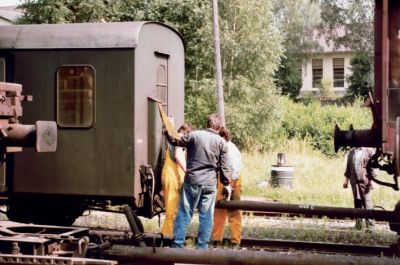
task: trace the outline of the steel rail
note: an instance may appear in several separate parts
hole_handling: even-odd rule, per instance
[[[28,255],[23,255],[1,254],[0,252],[0,264],[6,264],[8,265],[12,264],[21,265],[53,265],[117,265],[117,262],[113,260],[104,260],[84,258],[74,257],[64,257],[50,256]]]
[[[303,241],[284,240],[276,239],[265,239],[243,238],[242,237],[240,247],[242,248],[246,248],[253,251],[263,248],[267,248],[269,250],[286,250],[290,249],[306,251],[324,252],[346,254],[373,256],[381,256],[392,257],[395,253],[396,250],[388,246],[370,246],[350,244]],[[129,243],[124,236],[129,236],[125,232],[95,231],[91,230],[91,234],[94,234],[111,237],[112,238],[107,238],[114,244],[124,244]],[[172,237],[166,237],[162,240],[156,237],[156,234],[146,232],[145,237],[146,244],[150,246],[155,243],[156,248],[162,244],[165,246],[169,246],[172,240]],[[229,238],[224,238],[222,242],[229,242]],[[195,239],[195,237],[190,237],[190,236],[185,239]],[[225,243],[221,247],[225,247]]]
[[[272,249],[291,249],[307,251],[326,252],[332,253],[349,254],[357,255],[380,256],[393,257],[394,251],[391,247],[387,246],[371,246],[348,244],[333,243],[319,242],[297,241],[279,240],[275,239],[271,240],[251,239],[242,239],[240,245],[241,247],[252,248],[256,247]]]
[[[319,216],[325,216],[329,218],[350,218],[354,219],[359,218],[374,219],[378,221],[386,221],[396,223],[400,223],[400,212],[379,210],[371,210],[350,208],[338,207],[319,206],[313,205],[291,204],[273,203],[257,201],[239,201],[235,200],[233,201],[221,201],[217,202],[216,207],[219,208],[231,210],[239,210],[263,212],[271,212],[282,213],[297,214]]]
[[[149,263],[155,262],[162,263],[176,263],[199,264],[222,264],[239,265],[243,264],[254,265],[323,265],[346,265],[350,264],[355,265],[398,265],[400,260],[395,258],[388,258],[335,255],[303,253],[282,253],[262,251],[235,250],[217,249],[207,249],[203,250],[191,249],[160,248],[144,247],[136,247],[120,245],[113,245],[110,249],[104,250],[104,258],[116,260],[122,263],[138,261]]]

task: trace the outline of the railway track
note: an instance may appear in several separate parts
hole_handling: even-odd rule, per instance
[[[368,246],[311,242],[300,241],[253,239],[247,238],[243,239],[240,249],[232,250],[228,245],[201,251],[192,248],[178,249],[170,249],[171,238],[164,237],[160,234],[148,233],[138,236],[131,232],[90,229],[77,227],[57,227],[0,222],[0,247],[1,251],[0,258],[0,264],[94,264],[113,265],[117,262],[121,264],[127,263],[134,264],[170,264],[175,263],[198,264],[264,264],[315,265],[322,264],[326,265],[335,264],[400,264],[400,259],[392,258],[397,248],[388,246]],[[2,252],[8,249],[10,253]]]
[[[331,253],[337,253],[351,255],[386,257],[394,257],[397,250],[395,246],[371,246],[351,244],[345,244],[321,242],[300,241],[271,239],[265,239],[243,238],[238,250],[259,251],[271,251],[275,252],[280,251],[303,252],[308,252],[324,254]],[[129,238],[133,235],[130,233],[113,231],[95,230],[91,230],[92,234],[100,235],[115,244],[129,244]],[[156,247],[168,247],[173,239],[170,237],[161,237],[160,234],[153,234],[146,234],[145,241],[147,246]],[[223,249],[227,250],[231,248],[229,244],[229,239],[225,238],[220,246],[210,246],[210,248],[217,249]],[[196,238],[194,237],[187,237],[187,240],[195,242]]]
[[[285,240],[269,239],[262,239],[243,238],[240,247],[234,250],[258,252],[260,251],[269,252],[286,252],[294,254],[304,253],[323,254],[334,254],[358,256],[369,257],[395,257],[398,250],[396,245],[390,246],[371,246],[351,244],[346,244],[319,242]],[[131,233],[115,231],[110,231],[92,230],[91,233],[105,238],[113,244],[120,245],[125,245],[130,243]],[[170,237],[163,237],[159,234],[146,234],[145,239],[146,245],[155,248],[164,247],[168,248],[172,240]],[[231,250],[228,239],[224,239],[219,247],[211,246],[210,248],[216,251]],[[188,236],[186,240],[194,242],[197,238]],[[194,248],[188,248],[189,250]]]

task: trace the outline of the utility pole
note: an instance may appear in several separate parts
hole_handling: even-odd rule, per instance
[[[223,125],[225,126],[224,103],[223,89],[222,70],[221,64],[220,45],[219,31],[218,12],[218,5],[217,0],[212,0],[213,23],[214,46],[215,73],[216,77],[217,97],[217,110],[218,112],[221,116]]]

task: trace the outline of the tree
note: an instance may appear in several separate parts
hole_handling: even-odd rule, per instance
[[[92,22],[101,21],[101,19],[108,18],[111,16],[111,12],[121,4],[117,1],[111,1],[108,3],[102,0],[85,1],[73,0],[38,0],[34,1],[28,1],[18,6],[25,11],[23,17],[17,23],[24,24],[30,23],[35,24],[47,23],[45,24],[66,23],[73,23]]]
[[[281,94],[287,95],[294,100],[299,94],[302,84],[301,68],[303,62],[311,57],[311,54],[319,49],[319,45],[315,40],[315,31],[320,22],[320,9],[318,3],[312,0],[274,0],[274,5],[275,23],[277,28],[283,33],[285,40],[285,52],[282,56],[281,65],[275,76],[277,86],[281,89]]]
[[[273,129],[272,122],[276,120],[279,112],[279,104],[276,98],[276,87],[273,81],[273,76],[278,67],[283,51],[281,34],[274,28],[272,8],[270,1],[249,0],[228,0],[219,2],[222,65],[224,78],[227,124],[232,131],[234,139],[239,145],[249,148],[253,145],[263,145]],[[185,115],[187,121],[192,123],[197,127],[204,127],[206,115],[216,111],[212,35],[211,0],[193,0],[189,1],[175,0],[153,0],[149,1],[135,0],[36,0],[20,5],[26,12],[20,23],[57,23],[101,21],[123,21],[144,20],[159,21],[171,26],[181,33],[186,43],[186,72]]]
[[[373,92],[374,87],[373,68],[373,58],[366,54],[362,51],[356,53],[356,55],[352,58],[351,62],[352,68],[352,74],[347,78],[349,85],[346,95],[346,99],[351,102],[353,102],[359,97],[366,98],[369,92]]]
[[[302,85],[302,78],[301,71],[299,71],[299,64],[301,68],[300,58],[297,58],[297,54],[293,54],[286,50],[286,55],[282,59],[280,67],[275,76],[276,81],[276,85],[281,89],[281,95],[288,95],[292,99],[296,99],[300,92]]]
[[[345,98],[352,102],[357,96],[367,97],[369,92],[373,90],[373,75],[374,71],[373,64],[374,51],[373,12],[374,4],[372,0],[359,1],[357,0],[342,1],[338,0],[320,0],[322,10],[321,14],[323,22],[321,29],[329,36],[329,41],[333,41],[336,47],[341,45],[349,48],[355,51],[355,57],[351,60],[352,74],[346,78],[350,84]],[[344,34],[337,34],[340,32],[336,29],[343,29]]]
[[[280,125],[276,121],[281,110],[277,96],[277,90],[273,80],[274,74],[277,70],[283,50],[281,34],[275,30],[273,21],[272,4],[268,1],[246,0],[220,1],[220,18],[223,72],[224,71],[227,126],[231,129],[233,136],[233,141],[240,146],[253,149],[266,149],[268,141],[272,134],[275,127]]]
[[[342,45],[356,51],[373,52],[374,46],[373,36],[374,4],[373,0],[365,0],[361,1],[357,0],[349,0],[345,1],[341,0],[320,0],[321,4],[321,17],[323,22],[321,25],[320,30],[327,34],[329,38],[328,41],[332,40],[336,47]],[[343,31],[338,31],[338,29],[343,29]]]

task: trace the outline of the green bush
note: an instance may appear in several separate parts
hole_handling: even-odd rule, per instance
[[[271,151],[289,148],[292,140],[306,140],[315,149],[330,157],[336,156],[333,145],[333,136],[335,124],[338,124],[341,129],[347,130],[351,124],[357,129],[367,129],[371,127],[372,121],[372,116],[368,108],[361,107],[362,101],[358,100],[351,106],[345,106],[329,105],[321,106],[321,102],[317,100],[309,101],[307,105],[294,102],[287,97],[278,96],[268,89],[263,89],[254,85],[246,78],[239,78],[230,84],[230,94],[225,96],[225,109],[227,126],[232,132],[233,140],[242,150],[255,151]],[[216,111],[216,98],[214,84],[212,79],[193,82],[191,82],[192,88],[190,94],[186,95],[186,120],[192,123],[196,128],[204,128],[207,115]]]
[[[215,81],[212,79],[202,79],[200,80],[189,80],[187,86],[191,88],[186,90],[185,99],[185,120],[191,123],[196,128],[203,128],[206,124],[206,119],[209,114],[216,112],[216,105],[217,107],[216,96]]]
[[[288,99],[284,99],[283,102],[284,115],[281,124],[282,134],[286,135],[288,139],[309,139],[313,147],[328,156],[335,156],[333,148],[333,135],[335,123],[344,129],[348,129],[351,123],[355,129],[367,129],[371,127],[372,121],[372,116],[369,109],[360,107],[361,105],[361,100],[352,106],[339,106],[333,105],[321,106],[320,102],[316,101],[309,104],[307,106],[301,103],[294,103]]]
[[[233,140],[242,150],[263,151],[273,149],[274,145],[274,135],[280,127],[280,123],[283,113],[282,104],[278,103],[282,100],[275,92],[273,84],[267,80],[262,81],[262,86],[255,84],[247,78],[242,76],[237,76],[237,78],[229,83],[229,93],[225,92],[225,107],[226,125],[231,130]],[[190,122],[197,128],[204,128],[206,119],[208,115],[216,111],[216,96],[214,79],[203,79],[199,81],[188,81],[191,88],[186,95],[185,108],[186,121]]]
[[[333,91],[333,79],[331,78],[323,78],[321,81],[320,92],[320,96],[321,100],[331,100],[336,98],[335,94]]]

